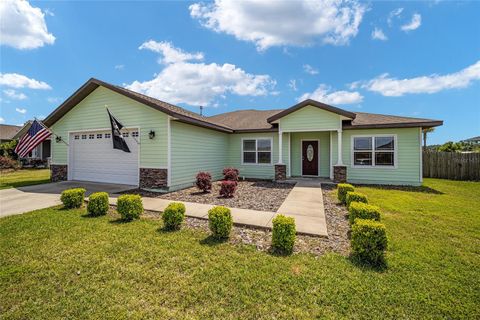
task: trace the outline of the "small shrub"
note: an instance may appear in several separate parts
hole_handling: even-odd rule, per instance
[[[74,189],[70,189],[64,190],[61,194],[61,200],[65,208],[71,209],[74,208],[79,208],[83,205],[86,190],[82,188],[72,188]]]
[[[0,156],[0,169],[18,169],[19,167],[18,161],[16,161],[11,158],[7,156]]]
[[[90,195],[89,198],[87,206],[87,212],[93,216],[97,216],[104,215],[108,212],[109,206],[109,202],[108,193],[104,192],[97,192]]]
[[[138,219],[144,210],[142,200],[140,196],[141,195],[125,194],[118,197],[117,202],[117,212],[121,215],[122,219],[126,221],[130,221],[134,219]]]
[[[232,227],[233,221],[230,209],[222,206],[216,206],[208,211],[209,227],[212,233],[214,238],[220,239],[224,239],[229,237]]]
[[[347,192],[346,201],[347,208],[349,207],[352,202],[359,202],[367,204],[368,202],[366,195],[356,192]]]
[[[163,223],[164,221],[164,226],[166,230],[178,230],[183,222],[185,217],[185,213],[186,209],[184,203],[175,202],[171,202],[164,211],[162,215]]]
[[[343,204],[346,204],[346,198],[347,192],[354,191],[354,187],[350,184],[338,184],[337,187],[337,197],[339,201]]]
[[[199,172],[196,176],[196,184],[197,188],[198,188],[204,192],[208,192],[211,190],[212,186],[212,181],[211,183],[212,178],[210,173],[208,172]]]
[[[234,181],[225,180],[221,182],[221,188],[219,193],[221,197],[229,198],[233,197],[237,187],[237,183],[238,182]]]
[[[361,262],[373,265],[380,265],[385,263],[385,251],[387,248],[387,239],[385,226],[381,223],[373,220],[356,219],[352,227],[351,241],[352,255]]]
[[[379,207],[359,202],[351,202],[348,210],[349,212],[349,218],[350,224],[354,223],[356,219],[360,218],[361,219],[367,219],[371,220],[380,221],[380,211]]]
[[[239,174],[239,170],[235,168],[231,167],[228,167],[223,169],[224,180],[233,181],[238,181]]]
[[[274,250],[283,253],[290,254],[293,250],[294,245],[296,237],[296,233],[295,220],[291,217],[287,217],[283,215],[278,215],[272,221],[273,225],[272,234],[272,246]]]

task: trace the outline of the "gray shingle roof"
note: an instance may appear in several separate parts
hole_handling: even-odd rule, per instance
[[[3,140],[12,140],[15,135],[22,127],[23,126],[10,125],[4,124],[0,124],[0,139]]]

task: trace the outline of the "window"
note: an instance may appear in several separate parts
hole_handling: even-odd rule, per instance
[[[74,138],[76,140],[80,139],[79,138],[79,135],[75,135]]]
[[[84,133],[81,137],[82,139],[86,139],[87,137],[86,133],[85,135]]]
[[[242,142],[243,151],[242,158],[242,164],[271,164],[272,156],[272,139],[244,139]]]
[[[95,137],[95,135],[93,134],[89,134],[89,139],[94,139]]]
[[[395,166],[395,136],[362,136],[360,137],[353,137],[353,162],[354,166],[363,167],[361,166],[391,167]]]
[[[128,132],[124,132],[123,134],[122,132],[122,136],[125,138],[129,136],[129,133]]]
[[[105,138],[107,139],[111,137],[111,134],[109,133],[105,133]]]
[[[138,131],[134,131],[133,133],[132,131],[132,137],[138,137],[139,135]]]
[[[102,134],[97,134],[97,139],[102,139]]]

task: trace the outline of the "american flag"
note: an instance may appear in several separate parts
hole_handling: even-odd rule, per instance
[[[24,157],[37,146],[51,135],[52,133],[45,127],[36,120],[34,120],[30,127],[28,131],[20,140],[17,145],[15,149],[15,153],[20,157]]]

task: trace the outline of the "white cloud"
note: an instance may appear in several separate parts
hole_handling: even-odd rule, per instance
[[[318,40],[324,43],[336,45],[344,45],[349,43],[350,39],[357,35],[359,26],[366,10],[366,5],[360,4],[356,0],[346,1],[312,1],[308,0],[292,1],[250,0],[242,1],[217,0],[210,4],[196,3],[189,6],[191,18],[198,19],[203,26],[216,32],[230,34],[240,40],[253,42],[259,51],[265,50],[271,47],[288,45],[299,46],[311,45]]]
[[[125,66],[122,64],[117,64],[119,65],[115,65],[114,68],[114,69],[119,70],[123,70]]]
[[[434,74],[427,76],[423,76],[407,79],[398,79],[390,77],[388,74],[384,74],[362,84],[362,88],[382,94],[384,96],[402,96],[406,94],[415,94],[426,93],[430,94],[449,89],[468,87],[474,80],[480,80],[480,60],[474,64],[454,73],[443,75]]]
[[[416,13],[415,14],[414,13],[410,22],[406,24],[401,26],[401,30],[407,32],[412,31],[420,27],[421,25],[421,15]]]
[[[223,97],[229,93],[242,96],[261,96],[273,93],[269,91],[277,84],[267,75],[257,75],[248,73],[232,64],[226,63],[222,65],[216,63],[190,62],[186,60],[198,60],[203,57],[203,53],[187,53],[169,44],[149,41],[149,47],[162,55],[160,62],[164,63],[164,68],[151,80],[142,82],[136,81],[126,86],[129,89],[163,100],[173,103],[185,103],[191,105],[199,105],[208,106],[218,97]],[[158,46],[155,44],[163,44]]]
[[[45,20],[45,15],[40,8],[32,7],[27,0],[4,0],[0,2],[0,31],[0,44],[10,46],[19,49],[33,49],[44,46],[46,44],[53,44],[55,40],[54,36],[48,32]]]
[[[32,79],[20,74],[14,73],[0,73],[0,84],[8,87],[17,88],[44,89],[42,90],[51,89],[50,85],[45,82]]]
[[[315,75],[319,73],[317,69],[316,69],[310,65],[309,64],[305,64],[304,66],[303,64],[303,70],[307,73],[311,75]]]
[[[61,98],[57,97],[48,97],[47,100],[47,102],[52,103],[57,103],[61,102]]]
[[[3,92],[6,96],[12,99],[19,100],[23,100],[27,99],[27,97],[24,93],[18,92],[12,89],[7,89],[3,90]]]
[[[388,38],[384,33],[382,29],[375,27],[375,29],[373,30],[371,35],[372,39],[377,40],[385,41],[389,39]]]
[[[296,81],[297,80],[293,79],[289,81],[288,85],[293,91],[297,91],[298,90],[297,88]]]
[[[400,17],[402,12],[403,12],[404,8],[398,8],[390,12],[388,17],[387,20],[388,25],[391,26],[393,22],[393,19],[396,18]]]
[[[18,113],[25,114],[26,114],[27,110],[24,108],[17,108],[15,109]]]
[[[5,119],[2,117],[0,117],[0,123],[5,123]]]
[[[198,52],[196,53],[187,53],[180,49],[175,47],[169,42],[164,41],[160,42],[157,42],[153,40],[148,41],[143,43],[138,49],[145,49],[150,50],[157,53],[160,53],[163,57],[160,62],[167,64],[193,60],[203,60],[204,56],[203,53]]]
[[[302,101],[307,99],[311,99],[316,100],[323,103],[335,105],[350,104],[355,104],[363,102],[363,96],[359,92],[353,91],[334,91],[328,86],[324,84],[320,84],[314,92],[310,93],[306,93],[299,97],[297,101]]]

